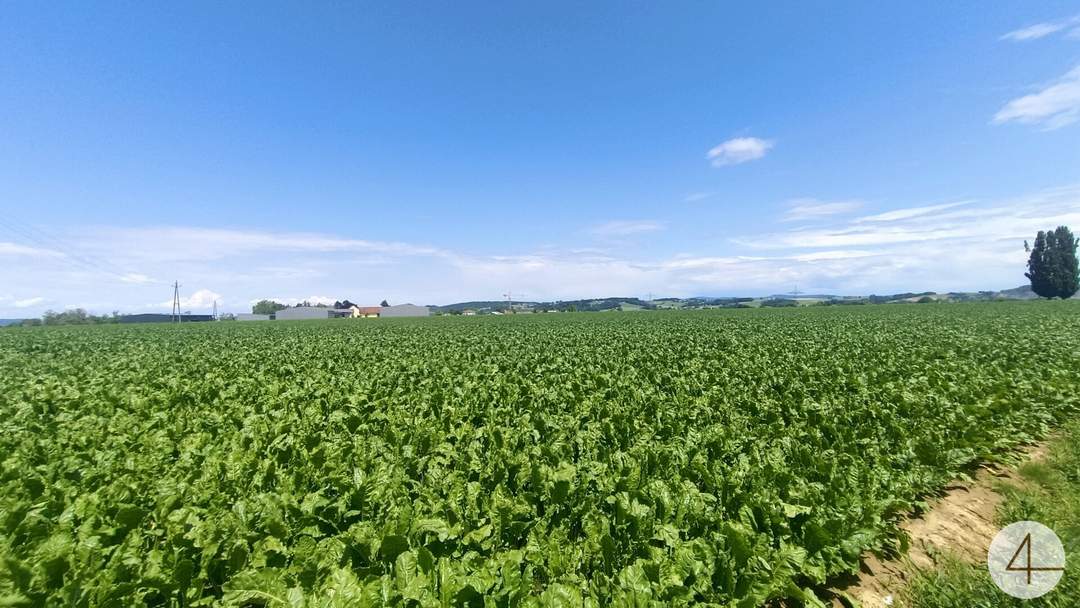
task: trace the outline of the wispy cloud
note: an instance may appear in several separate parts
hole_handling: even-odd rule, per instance
[[[24,256],[29,257],[60,258],[65,257],[63,253],[56,251],[47,249],[31,247],[9,242],[0,242],[0,256]]]
[[[119,249],[139,252],[139,258],[157,261],[207,260],[272,251],[309,253],[368,252],[389,255],[420,256],[436,256],[442,253],[436,248],[406,243],[344,238],[316,233],[291,233],[192,227],[158,227],[154,228],[108,228],[87,231],[85,246],[89,250],[102,245],[102,237],[108,240],[108,253]]]
[[[119,280],[126,283],[137,284],[142,284],[159,283],[162,281],[158,281],[146,275],[139,273],[127,273],[119,276]]]
[[[688,203],[701,201],[712,197],[716,193],[708,192],[697,192],[686,195],[683,200]]]
[[[617,237],[625,237],[640,234],[660,231],[665,229],[666,224],[662,222],[653,220],[616,220],[607,222],[593,227],[589,232],[595,236],[608,238]]]
[[[996,240],[1023,240],[1041,229],[1061,224],[1080,224],[1080,186],[1052,190],[1025,198],[993,204],[974,205],[973,201],[911,207],[854,219],[830,228],[812,229],[798,229],[736,240],[741,244],[756,249],[799,249],[859,247],[901,245],[918,245],[937,241],[964,242],[979,247]]]
[[[1026,27],[1009,32],[1000,37],[1003,40],[1018,42],[1028,41],[1042,38],[1069,28],[1074,25],[1080,24],[1080,15],[1076,15],[1068,18],[1055,21],[1037,23]]]
[[[13,305],[17,308],[29,308],[43,303],[47,300],[42,297],[31,297],[33,298],[20,299],[14,300]]]
[[[971,204],[976,201],[970,200],[966,200],[947,203],[904,208],[868,216],[859,217],[853,221],[857,223],[868,222],[890,222],[909,219],[930,214],[960,206]]]
[[[881,252],[862,250],[828,250],[802,254],[793,255],[789,259],[801,262],[812,262],[842,260],[848,260],[880,256]]]
[[[998,124],[1014,121],[1019,123],[1040,125],[1046,130],[1052,130],[1066,126],[1080,119],[1080,64],[1063,76],[1036,92],[1010,101],[993,116],[993,123]]]
[[[774,147],[774,141],[751,137],[741,137],[727,140],[708,151],[707,156],[713,166],[718,167],[739,164],[763,158],[770,149]]]
[[[575,242],[486,253],[437,249],[435,254],[412,254],[433,249],[404,243],[394,250],[411,253],[377,254],[364,248],[361,254],[339,243],[374,243],[330,235],[318,236],[319,249],[254,249],[248,238],[233,238],[241,245],[219,249],[212,258],[188,256],[174,261],[186,245],[181,241],[166,243],[168,254],[146,262],[145,277],[176,276],[185,286],[181,291],[183,308],[206,313],[217,299],[221,310],[249,311],[249,301],[266,297],[291,304],[304,300],[329,304],[338,299],[374,304],[385,298],[392,302],[443,303],[473,299],[497,299],[509,289],[526,293],[529,299],[568,299],[653,292],[676,296],[771,293],[796,283],[805,290],[848,293],[1001,288],[1022,284],[1025,258],[1023,240],[1056,225],[1080,225],[1080,186],[1070,186],[1009,200],[952,202],[916,205],[858,216],[816,215],[813,225],[776,224],[772,229],[699,244],[705,251],[676,254],[662,253],[660,238],[655,248],[625,247],[619,236],[654,233],[665,225],[657,220],[622,220],[597,226],[616,246],[596,250]],[[117,282],[104,287],[99,278],[76,273],[50,259],[32,259],[0,266],[0,283],[7,294],[0,298],[0,316],[25,316],[53,302],[75,302],[95,312],[169,310],[171,287],[155,283]],[[96,231],[85,243],[103,259],[114,259],[108,247],[123,251],[133,243],[127,232]],[[154,234],[197,235],[189,249],[203,246],[204,232],[177,226]],[[274,244],[308,242],[311,236],[275,232]],[[381,264],[361,263],[370,255],[380,255]]]
[[[853,200],[826,202],[811,198],[801,198],[788,201],[788,208],[783,217],[783,221],[797,221],[812,220],[856,211],[863,206],[863,201]]]
[[[1038,230],[1062,224],[1080,224],[1080,187],[1068,187],[1037,193],[1020,199],[978,203],[969,201],[908,207],[874,215],[840,221],[833,226],[810,230],[803,228],[734,238],[741,255],[680,255],[664,259],[632,260],[614,255],[588,260],[552,253],[532,255],[457,259],[458,271],[472,284],[512,282],[532,295],[550,294],[554,285],[575,295],[658,290],[677,295],[776,290],[797,282],[803,288],[839,293],[878,293],[928,289],[943,291],[1010,287],[1023,283],[1024,257],[1022,242]]]

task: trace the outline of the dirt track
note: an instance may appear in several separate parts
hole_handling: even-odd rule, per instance
[[[995,513],[1003,497],[994,488],[1001,482],[1022,483],[1014,468],[984,467],[979,469],[973,482],[957,483],[948,487],[945,496],[930,501],[930,509],[919,516],[907,519],[901,526],[911,540],[908,554],[896,560],[883,561],[872,555],[865,556],[857,579],[846,585],[834,589],[846,593],[860,602],[864,608],[883,608],[898,605],[896,598],[898,593],[918,570],[934,568],[935,564],[934,555],[946,551],[971,563],[985,563],[988,547],[999,529],[995,522]],[[1022,461],[1037,462],[1045,460],[1047,443],[1042,443],[1025,450]],[[838,606],[842,605],[837,598],[833,603]]]

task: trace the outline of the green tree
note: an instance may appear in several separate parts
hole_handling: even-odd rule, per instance
[[[273,314],[280,310],[287,308],[287,306],[270,300],[261,300],[252,306],[252,314]]]
[[[96,316],[89,313],[81,307],[61,312],[49,310],[44,313],[42,319],[44,325],[82,325],[114,322],[116,321],[106,316]]]
[[[1028,271],[1024,275],[1030,280],[1032,289],[1038,296],[1048,298],[1058,297],[1065,299],[1075,294],[1080,288],[1080,276],[1078,276],[1077,239],[1066,226],[1060,226],[1051,231],[1039,231],[1033,244],[1030,248],[1025,241],[1025,248],[1029,250]]]
[[[386,299],[382,300],[380,306],[383,307],[390,307],[390,305]]]

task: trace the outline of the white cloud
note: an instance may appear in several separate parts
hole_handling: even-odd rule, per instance
[[[614,220],[593,227],[590,231],[593,235],[600,237],[625,237],[645,233],[661,231],[665,229],[665,223],[652,220]]]
[[[959,237],[964,235],[954,229],[937,229],[915,230],[904,228],[845,228],[843,229],[811,230],[802,230],[774,235],[772,243],[764,246],[779,248],[812,248],[859,247],[900,243],[909,243]],[[748,245],[750,241],[740,241]]]
[[[743,137],[727,140],[708,151],[707,156],[713,166],[718,167],[744,163],[762,158],[774,145],[774,140],[766,140],[754,137]]]
[[[105,228],[84,236],[89,237],[84,244],[89,249],[105,246],[111,255],[119,250],[138,252],[137,260],[170,261],[191,261],[214,260],[232,256],[247,255],[272,251],[302,253],[366,252],[402,256],[438,256],[444,253],[436,248],[405,243],[352,239],[314,233],[289,233],[192,227],[128,228]]]
[[[431,255],[383,254],[332,249],[326,251],[261,249],[253,254],[248,245],[219,251],[213,259],[149,260],[139,267],[147,277],[172,276],[193,288],[182,288],[182,309],[207,313],[217,298],[220,310],[241,312],[268,293],[286,297],[269,297],[290,305],[304,300],[329,304],[340,298],[373,305],[382,300],[434,304],[477,299],[498,299],[509,290],[534,300],[582,298],[617,295],[747,295],[788,291],[795,282],[806,292],[855,293],[1003,288],[1024,284],[1023,240],[1056,225],[1080,225],[1080,186],[1069,186],[1010,200],[966,201],[919,205],[854,217],[821,214],[813,225],[774,224],[757,234],[741,233],[738,238],[678,243],[679,250],[700,246],[701,252],[664,253],[678,235],[656,240],[650,247],[625,247],[616,237],[609,248],[582,247],[578,242],[512,249],[488,254],[443,250]],[[170,310],[172,288],[165,284],[116,281],[111,284],[36,258],[26,263],[0,265],[0,281],[5,295],[0,298],[0,317],[27,315],[51,303],[75,302],[92,312]],[[86,246],[113,260],[110,244],[120,252],[131,244],[131,239],[109,240],[118,233],[102,231],[86,237]],[[605,229],[610,234],[647,234],[664,225],[656,220],[623,221]],[[279,232],[277,241],[292,242],[303,237]],[[161,229],[163,234],[194,234],[186,229]],[[425,249],[401,243],[400,252]],[[182,251],[183,241],[169,243],[172,251]],[[366,263],[368,255],[378,255],[380,264]],[[333,243],[353,240],[323,235]],[[28,307],[15,308],[17,298]],[[31,296],[45,299],[33,305]]]
[[[1009,32],[1000,37],[1003,40],[1008,40],[1018,42],[1033,40],[1041,38],[1056,33],[1072,26],[1080,22],[1080,14],[1069,18],[1056,21],[1038,23],[1033,25]]]
[[[120,281],[127,283],[140,284],[157,283],[161,282],[153,279],[152,278],[140,273],[127,273],[119,277]]]
[[[811,262],[854,259],[872,257],[881,255],[880,252],[861,250],[832,250],[828,251],[822,251],[804,254],[792,255],[790,259],[801,262]]]
[[[65,257],[63,253],[47,249],[37,248],[20,245],[16,243],[6,242],[0,242],[0,255],[15,256],[40,257],[49,258],[60,258]]]
[[[219,306],[224,306],[225,300],[222,295],[208,289],[203,288],[196,291],[186,296],[181,291],[180,306],[183,311],[201,309],[212,309],[216,300]],[[172,301],[163,302],[145,307],[145,308],[172,307]]]
[[[883,248],[900,244],[912,249],[914,256],[926,250],[937,256],[936,242],[967,243],[981,249],[985,244],[1013,241],[1021,243],[1039,230],[1062,224],[1080,224],[1080,186],[1050,190],[1021,199],[977,206],[971,201],[913,207],[855,219],[832,228],[802,229],[738,239],[739,244],[756,249],[799,249],[860,247],[875,246]]]
[[[14,300],[13,305],[17,308],[27,308],[35,306],[45,302],[47,300],[42,297],[33,297],[24,299]]]
[[[905,208],[873,215],[856,218],[854,222],[889,222],[908,219],[930,214],[948,209],[973,203],[975,201],[969,200],[941,204],[913,207]]]
[[[783,221],[797,221],[817,219],[824,217],[853,212],[863,206],[863,202],[855,200],[844,201],[826,202],[811,198],[802,198],[789,201],[789,207],[783,217]]]
[[[712,197],[716,193],[708,192],[697,192],[686,195],[684,198],[684,202],[696,202],[704,200]]]
[[[999,124],[1014,121],[1025,124],[1041,125],[1045,130],[1052,130],[1066,126],[1080,119],[1080,66],[1077,66],[1063,76],[1039,91],[1010,101],[994,115],[993,122]]]

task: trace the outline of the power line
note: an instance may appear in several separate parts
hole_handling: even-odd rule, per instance
[[[61,243],[57,238],[27,224],[16,223],[13,219],[7,217],[6,224],[9,232],[20,235],[25,239],[29,240],[32,244],[46,249],[55,250],[63,256],[92,269],[99,271],[106,271],[100,267],[107,264],[99,260],[93,260],[82,254],[75,253],[74,248],[65,243]]]
[[[77,253],[72,246],[38,228],[25,224],[16,223],[12,218],[8,217],[0,221],[0,226],[4,227],[8,233],[28,242],[31,246],[51,251],[55,251],[65,262],[93,272],[113,275],[122,280],[124,279],[127,273],[108,262],[102,259],[96,259],[85,254]]]

